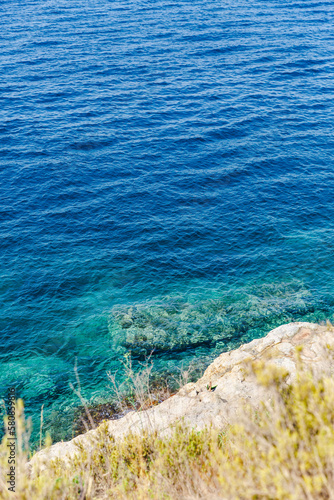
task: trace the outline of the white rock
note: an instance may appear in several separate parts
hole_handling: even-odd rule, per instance
[[[267,390],[258,384],[254,375],[245,369],[247,361],[265,359],[287,370],[291,375],[288,380],[292,380],[296,370],[296,346],[302,346],[301,359],[318,374],[334,372],[334,359],[329,354],[328,346],[334,347],[334,333],[330,326],[322,326],[310,323],[291,323],[272,330],[266,337],[254,340],[233,351],[221,354],[206,370],[202,378],[195,383],[187,384],[175,395],[160,404],[146,411],[129,413],[121,419],[107,422],[109,433],[118,439],[130,432],[157,431],[163,434],[168,433],[171,425],[183,419],[186,425],[200,429],[209,424],[223,426],[236,420],[246,402],[256,407],[261,401],[269,397]],[[87,449],[93,447],[97,434],[97,430],[92,430],[67,442],[58,443],[37,453],[31,460],[31,464],[35,470],[46,467],[50,459],[58,458],[68,461],[77,453],[77,444],[81,444]]]

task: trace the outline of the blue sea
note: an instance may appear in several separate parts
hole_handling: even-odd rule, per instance
[[[205,0],[3,0],[0,5],[0,98],[0,273],[0,397],[13,385],[38,431],[42,404],[44,408],[44,430],[50,432],[55,441],[71,437],[73,412],[81,403],[68,384],[75,383],[74,367],[77,363],[83,397],[91,405],[111,400],[107,371],[122,379],[122,363],[130,353],[136,370],[149,354],[157,373],[178,374],[182,367],[205,368],[212,359],[288,321],[334,321],[334,2],[329,0]]]

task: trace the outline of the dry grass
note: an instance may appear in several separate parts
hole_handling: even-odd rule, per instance
[[[136,371],[133,368],[132,360],[130,355],[126,355],[122,363],[124,370],[124,379],[121,384],[116,378],[117,373],[107,372],[109,382],[110,396],[110,402],[100,404],[90,405],[87,403],[81,392],[80,382],[76,366],[74,369],[76,375],[77,387],[72,386],[72,388],[79,398],[81,405],[75,413],[73,427],[75,437],[76,436],[94,428],[105,420],[115,420],[121,418],[130,411],[140,411],[148,409],[159,404],[173,395],[192,378],[196,371],[191,364],[187,369],[180,368],[178,377],[167,373],[161,374],[153,372],[153,364],[150,357],[146,358],[145,362],[141,363],[140,369]]]
[[[254,369],[262,383],[273,388],[275,395],[271,401],[264,404],[255,412],[245,408],[245,417],[242,422],[224,429],[208,428],[199,432],[180,424],[175,427],[171,436],[165,439],[156,434],[130,435],[123,440],[117,442],[108,434],[107,425],[103,424],[98,428],[99,438],[94,449],[79,449],[76,459],[66,466],[60,461],[50,463],[48,469],[31,478],[27,473],[28,445],[21,404],[18,405],[18,432],[16,493],[9,492],[4,479],[8,468],[8,451],[5,438],[0,448],[0,497],[4,499],[98,499],[258,499],[334,499],[334,379],[329,375],[316,380],[313,375],[300,367],[296,381],[288,387],[285,382],[286,374],[257,364]]]

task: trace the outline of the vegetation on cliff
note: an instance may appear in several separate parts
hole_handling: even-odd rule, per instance
[[[100,425],[98,445],[93,449],[79,448],[77,458],[69,463],[58,460],[48,463],[45,469],[29,471],[28,435],[24,421],[22,403],[17,404],[17,444],[15,493],[9,491],[6,477],[8,466],[7,435],[3,440],[0,450],[0,496],[4,499],[104,499],[108,498],[147,499],[198,499],[202,498],[241,499],[334,499],[334,381],[330,374],[317,378],[300,366],[296,379],[290,386],[285,383],[287,373],[258,362],[252,365],[260,382],[274,390],[274,397],[261,405],[257,412],[245,407],[244,417],[238,423],[219,430],[209,427],[200,431],[188,428],[180,423],[172,429],[168,436],[160,436],[156,433],[129,436],[116,441],[108,434],[107,425]]]

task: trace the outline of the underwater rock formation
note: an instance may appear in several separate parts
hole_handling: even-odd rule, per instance
[[[255,287],[241,287],[232,294],[221,291],[211,296],[198,298],[194,302],[186,296],[166,296],[158,300],[127,306],[115,306],[110,313],[108,328],[115,352],[125,352],[130,350],[133,356],[143,356],[164,351],[182,351],[202,345],[217,348],[218,352],[231,349],[258,336],[262,335],[268,325],[272,328],[289,321],[295,317],[303,317],[314,308],[310,292],[299,283],[265,284]]]

